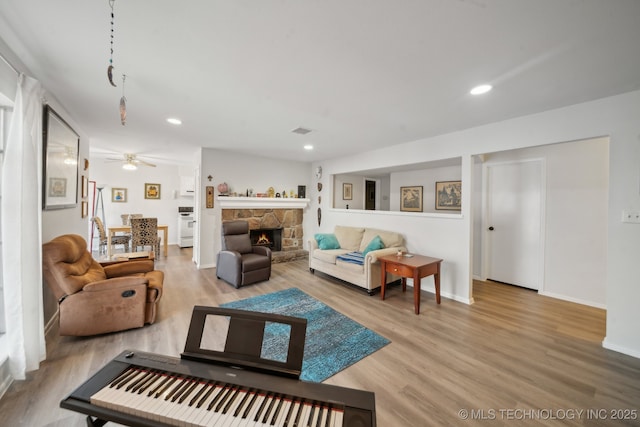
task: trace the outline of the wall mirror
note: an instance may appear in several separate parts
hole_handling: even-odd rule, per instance
[[[48,210],[56,209],[73,208],[77,206],[78,168],[79,136],[50,106],[45,105],[43,114],[43,209]]]

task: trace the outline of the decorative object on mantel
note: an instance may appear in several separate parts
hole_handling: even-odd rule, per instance
[[[304,185],[298,185],[298,198],[305,198],[306,196],[306,186]]]
[[[206,186],[206,208],[213,208],[214,206],[214,187],[212,186]]]
[[[268,197],[272,198],[275,197],[275,191],[273,187],[269,187],[267,191]]]
[[[225,182],[221,182],[223,183],[218,184],[217,188],[221,196],[224,196],[228,195],[229,188],[227,183]]]
[[[318,182],[317,185],[318,191],[322,191],[323,186],[321,182]]]
[[[318,226],[322,225],[321,224],[321,209],[319,206],[317,210]]]

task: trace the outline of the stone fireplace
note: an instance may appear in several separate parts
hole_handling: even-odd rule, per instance
[[[267,234],[267,239],[280,240],[280,247],[275,246],[275,242],[268,244],[272,245],[272,263],[284,262],[307,257],[308,253],[303,247],[303,207],[307,205],[308,199],[286,199],[234,197],[219,197],[222,221],[242,219],[248,221],[252,243],[256,244],[263,234]]]

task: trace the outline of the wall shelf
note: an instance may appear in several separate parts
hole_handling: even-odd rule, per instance
[[[246,208],[279,209],[304,209],[309,205],[310,199],[288,198],[244,197],[238,197],[218,196],[217,198],[220,208],[225,209],[242,209]]]

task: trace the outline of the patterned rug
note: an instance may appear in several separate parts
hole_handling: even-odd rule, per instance
[[[300,379],[313,382],[321,382],[390,343],[389,340],[361,325],[300,290],[296,288],[290,288],[285,290],[224,304],[222,307],[292,316],[308,319],[302,371]],[[265,330],[265,344],[269,341],[274,348],[268,349],[263,348],[263,357],[270,352],[282,354],[282,339],[273,336],[286,333],[273,329],[269,331]],[[268,358],[279,360],[277,355]]]

